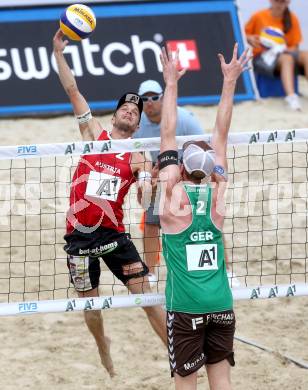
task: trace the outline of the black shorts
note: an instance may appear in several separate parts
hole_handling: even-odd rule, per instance
[[[128,233],[120,233],[111,229],[99,228],[93,232],[88,234],[75,230],[71,233],[63,236],[67,243],[63,248],[67,253],[67,264],[70,273],[71,281],[77,291],[88,291],[98,287],[101,272],[100,265],[100,257],[115,276],[125,284],[131,279],[141,277],[148,274],[148,268],[142,260],[132,241]],[[123,266],[136,263],[141,263],[141,271],[127,275],[123,274]]]
[[[206,364],[213,364],[221,361],[227,359],[231,366],[235,364],[234,359],[233,344],[235,329],[235,316],[232,309],[227,311],[202,314],[192,314],[176,312],[167,312],[167,324],[168,346],[169,360],[172,377],[176,373],[183,377],[191,374]]]

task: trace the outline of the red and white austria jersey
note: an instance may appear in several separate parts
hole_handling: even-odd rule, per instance
[[[131,153],[122,153],[118,154],[82,155],[74,174],[71,187],[70,198],[70,208],[67,214],[67,232],[70,233],[76,228],[81,225],[88,227],[101,226],[123,232],[125,231],[123,223],[123,205],[124,199],[131,185],[135,180],[130,164],[131,158]],[[110,137],[107,131],[103,130],[98,140],[108,140]]]

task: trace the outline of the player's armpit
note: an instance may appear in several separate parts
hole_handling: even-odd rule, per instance
[[[130,162],[132,171],[136,178],[137,178],[138,174],[138,172],[147,171],[147,172],[151,172],[152,168],[152,161],[148,159],[145,153],[138,152],[134,152],[131,156],[131,160]]]
[[[99,122],[96,118],[92,117],[89,121],[83,123],[79,123],[79,127],[83,142],[84,141],[93,141],[97,140],[103,129],[102,128]]]

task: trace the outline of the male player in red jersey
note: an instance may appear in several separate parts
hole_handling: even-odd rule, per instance
[[[70,206],[67,216],[67,233],[64,237],[67,243],[64,248],[68,255],[68,263],[71,279],[79,297],[95,297],[99,296],[100,258],[102,258],[114,275],[133,293],[151,292],[147,276],[148,268],[142,261],[129,235],[125,231],[123,223],[123,211],[122,206],[126,195],[132,183],[137,182],[139,190],[151,189],[151,164],[146,162],[141,153],[116,153],[82,156],[75,171],[72,183],[70,197]],[[59,72],[60,81],[70,100],[76,117],[78,121],[82,139],[86,141],[130,138],[138,128],[143,105],[141,98],[136,93],[127,93],[120,98],[112,120],[112,131],[108,133],[91,114],[88,104],[79,91],[74,77],[62,52],[69,41],[63,40],[64,35],[59,29],[53,39],[53,49]],[[105,336],[101,311],[85,311],[85,321],[97,344],[102,364],[112,377],[115,373],[110,353],[110,340]],[[161,307],[153,306],[144,309],[153,328],[166,345],[166,335],[165,314]]]

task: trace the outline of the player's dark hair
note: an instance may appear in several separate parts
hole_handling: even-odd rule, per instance
[[[292,24],[291,13],[288,7],[284,10],[282,21],[283,23],[283,29],[284,33],[288,33],[291,29],[292,28]]]
[[[201,184],[203,179],[205,178],[205,174],[203,172],[199,171],[195,171],[190,174],[186,171],[185,167],[184,166],[185,174],[186,178],[195,184]]]

